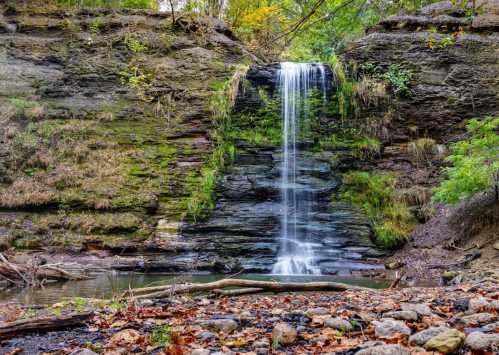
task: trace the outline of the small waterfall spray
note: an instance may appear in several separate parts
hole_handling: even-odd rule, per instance
[[[273,267],[272,273],[285,275],[308,274],[320,274],[320,270],[316,265],[313,248],[307,228],[310,213],[314,203],[314,193],[299,183],[300,167],[303,163],[299,156],[300,136],[305,123],[304,121],[309,109],[308,96],[311,89],[316,88],[321,91],[324,98],[326,93],[326,76],[324,66],[319,64],[297,63],[282,62],[279,72],[279,84],[281,92],[283,124],[282,136],[283,160],[281,174],[281,186],[282,210],[280,248],[277,261]]]

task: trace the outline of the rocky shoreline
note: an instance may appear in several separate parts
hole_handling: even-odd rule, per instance
[[[497,273],[477,282],[448,287],[426,288],[404,288],[396,290],[376,290],[370,289],[299,294],[261,295],[213,299],[204,296],[176,297],[159,300],[128,301],[118,305],[95,300],[72,300],[37,311],[39,316],[59,308],[59,312],[91,311],[95,314],[87,324],[75,330],[56,331],[41,335],[28,335],[4,341],[0,354],[29,353],[88,355],[96,353],[117,354],[133,353],[142,354],[270,354],[401,354],[420,353],[492,354],[497,352],[499,344],[499,286]],[[16,313],[19,318],[26,317],[27,311],[12,305],[2,308],[1,321]],[[162,328],[164,339],[159,335]]]

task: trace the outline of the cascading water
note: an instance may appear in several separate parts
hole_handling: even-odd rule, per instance
[[[281,92],[283,125],[282,136],[283,161],[281,171],[281,181],[282,211],[280,248],[277,261],[273,267],[272,273],[284,275],[311,274],[320,274],[320,269],[317,265],[313,250],[314,246],[310,239],[308,225],[311,212],[314,206],[315,194],[314,190],[300,182],[300,170],[305,168],[306,162],[304,158],[299,156],[300,138],[307,124],[306,120],[309,109],[308,95],[310,90],[314,88],[321,91],[324,98],[326,93],[326,76],[324,66],[319,64],[297,63],[282,62],[279,72],[279,84]]]

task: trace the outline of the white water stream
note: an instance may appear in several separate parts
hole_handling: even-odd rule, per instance
[[[279,84],[281,92],[283,125],[282,136],[283,162],[281,172],[281,180],[282,212],[280,246],[277,262],[273,266],[272,273],[282,275],[321,274],[320,269],[317,265],[313,249],[314,245],[310,241],[307,225],[309,220],[309,216],[314,206],[314,193],[299,181],[300,168],[306,163],[300,155],[299,148],[301,131],[306,124],[305,120],[309,109],[308,95],[311,88],[320,89],[325,97],[326,87],[326,76],[324,66],[319,64],[297,63],[282,62],[279,72]]]

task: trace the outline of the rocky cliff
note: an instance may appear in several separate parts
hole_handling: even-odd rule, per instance
[[[33,2],[4,2],[0,9],[0,206],[0,237],[2,247],[33,248],[63,248],[75,251],[107,248],[120,251],[152,247],[159,218],[166,219],[173,230],[185,215],[189,197],[199,184],[201,170],[214,147],[210,100],[217,87],[231,76],[237,64],[256,60],[223,24],[213,19],[185,17],[173,26],[169,15],[142,11],[66,10]]]

